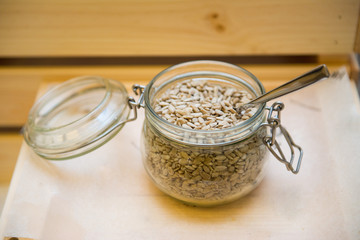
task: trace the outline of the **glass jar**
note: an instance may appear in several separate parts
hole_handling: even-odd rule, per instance
[[[173,66],[159,73],[146,87],[134,85],[133,91],[140,96],[138,101],[128,95],[123,85],[118,81],[91,76],[77,78],[66,82],[51,90],[36,103],[30,112],[28,120],[24,128],[24,138],[37,154],[47,159],[58,160],[73,158],[87,153],[101,146],[112,138],[126,123],[137,119],[137,109],[145,107],[145,120],[143,125],[141,149],[144,166],[149,176],[159,189],[176,199],[192,205],[209,206],[226,203],[239,198],[253,190],[263,179],[268,154],[267,147],[277,159],[286,164],[287,169],[295,173],[299,171],[302,154],[301,148],[293,142],[286,130],[280,125],[280,112],[284,106],[279,102],[268,108],[263,104],[258,105],[252,117],[232,127],[214,130],[196,130],[178,126],[163,119],[154,111],[154,104],[160,94],[176,84],[185,80],[192,81],[209,81],[215,84],[244,90],[255,98],[265,93],[264,87],[256,77],[241,67],[218,61],[192,61]],[[284,135],[291,150],[291,158],[288,162],[275,138],[275,129],[279,129]],[[296,168],[292,167],[294,163],[294,148],[298,149],[300,153]],[[271,128],[270,136],[266,129]],[[264,112],[267,108],[269,113]]]
[[[144,95],[145,101],[145,119],[142,137],[142,150],[144,166],[154,183],[163,191],[171,196],[184,202],[196,205],[215,205],[232,201],[243,196],[255,188],[263,178],[264,167],[267,160],[266,155],[266,148],[262,141],[266,134],[266,128],[260,127],[265,121],[265,104],[260,105],[253,117],[233,127],[216,130],[197,130],[184,128],[171,123],[160,117],[154,110],[154,102],[160,94],[175,84],[189,79],[193,81],[209,81],[218,85],[227,85],[239,89],[243,89],[255,96],[265,93],[263,86],[252,74],[241,68],[233,65],[217,62],[201,61],[199,62],[190,62],[174,66],[158,74],[148,85]]]

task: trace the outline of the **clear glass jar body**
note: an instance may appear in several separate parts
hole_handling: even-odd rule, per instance
[[[252,191],[262,180],[267,157],[266,146],[262,143],[267,131],[261,125],[265,120],[265,104],[261,104],[254,115],[249,119],[233,127],[211,131],[187,129],[170,123],[158,116],[153,109],[154,102],[159,94],[177,82],[190,79],[194,81],[204,80],[213,82],[220,85],[225,85],[243,89],[255,96],[259,96],[265,92],[262,85],[255,76],[240,67],[222,62],[210,61],[195,61],[176,65],[165,70],[156,76],[147,87],[144,95],[145,105],[145,118],[142,135],[142,155],[144,166],[149,175],[158,188],[169,195],[190,205],[211,206],[226,203],[237,199]]]

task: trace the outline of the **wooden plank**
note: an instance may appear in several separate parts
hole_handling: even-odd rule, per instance
[[[10,183],[10,182],[15,166],[18,155],[22,142],[23,138],[22,135],[14,133],[0,133],[0,183],[2,184],[6,184]]]
[[[17,127],[23,125],[28,114],[29,110],[33,104],[40,81],[40,78],[36,76],[31,76],[22,74],[21,72],[13,74],[0,74],[0,126],[5,127]]]
[[[358,18],[358,21],[356,33],[356,37],[354,47],[354,52],[359,54],[360,52],[360,15]],[[359,10],[360,12],[360,9]]]
[[[281,54],[324,54],[349,53],[353,51],[358,17],[360,0],[325,0],[315,1],[303,0],[291,1],[285,0],[233,1],[229,0],[213,1],[202,0],[198,1],[182,0],[175,1],[145,0],[130,1],[96,0],[91,1],[81,0],[55,0],[50,2],[45,0],[2,0],[0,4],[0,56],[5,57],[34,56],[143,56],[208,55]]]
[[[82,66],[78,67],[0,67],[0,126],[5,127],[18,127],[23,125],[26,121],[28,112],[33,104],[40,81],[48,83],[65,81],[74,77],[85,75],[98,75],[120,81],[130,90],[131,86],[135,83],[146,85],[154,76],[168,66]],[[309,64],[294,64],[244,65],[242,66],[257,76],[263,83],[266,89],[270,90],[283,83],[305,72],[318,65],[316,62]],[[331,62],[328,66],[331,72],[341,66],[345,62]]]

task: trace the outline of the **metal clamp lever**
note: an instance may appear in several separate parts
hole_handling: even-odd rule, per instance
[[[129,96],[128,99],[128,104],[131,110],[132,108],[133,112],[133,117],[126,120],[122,122],[117,124],[118,125],[120,125],[128,122],[133,121],[137,119],[137,109],[141,108],[139,107],[144,107],[144,102],[143,104],[144,98],[144,94],[145,86],[134,84],[132,88],[133,92],[137,95],[139,95],[139,98],[137,102],[133,97]]]
[[[267,123],[261,125],[265,127],[270,127],[271,135],[263,138],[264,143],[275,158],[286,165],[287,170],[288,170],[295,174],[299,173],[302,158],[303,156],[303,151],[299,145],[295,144],[287,130],[281,125],[280,117],[280,113],[284,108],[284,104],[281,102],[275,102],[270,108],[266,108],[270,111],[267,118]],[[290,161],[287,160],[279,144],[275,138],[277,129],[280,129],[281,135],[282,133],[290,149],[291,155]],[[293,167],[295,155],[295,149],[299,150],[299,156],[297,161],[296,168]]]

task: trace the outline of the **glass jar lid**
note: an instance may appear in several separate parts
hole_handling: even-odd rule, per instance
[[[85,76],[72,79],[63,83],[52,89],[39,99],[30,111],[28,119],[24,127],[24,137],[28,145],[30,145],[37,154],[45,158],[56,160],[67,159],[79,156],[89,152],[101,146],[108,141],[124,126],[118,124],[127,120],[130,112],[128,105],[128,94],[123,84],[117,81],[96,76]]]

